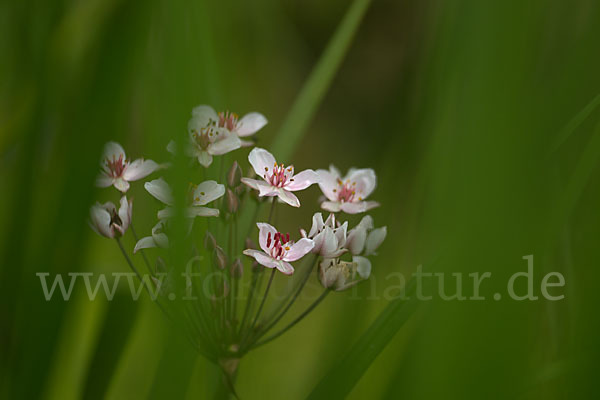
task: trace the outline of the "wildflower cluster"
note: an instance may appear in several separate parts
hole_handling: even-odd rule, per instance
[[[229,373],[237,366],[237,360],[247,352],[281,335],[308,314],[328,293],[347,289],[369,278],[371,271],[371,258],[386,236],[386,227],[375,228],[372,217],[366,216],[352,229],[347,221],[341,222],[339,213],[361,214],[380,205],[368,199],[376,187],[376,175],[372,169],[350,169],[344,177],[337,168],[295,171],[294,166],[281,163],[265,148],[253,147],[248,156],[249,172],[245,177],[240,166],[229,153],[241,148],[254,146],[251,137],[268,123],[263,114],[252,112],[240,118],[232,112],[217,112],[210,106],[203,105],[193,108],[184,147],[170,141],[166,149],[175,156],[184,155],[191,158],[190,176],[204,179],[188,184],[183,211],[185,243],[175,246],[178,236],[172,234],[177,208],[177,188],[168,177],[170,165],[142,159],[130,161],[119,144],[110,141],[105,147],[97,187],[114,186],[120,193],[119,209],[111,203],[93,205],[90,212],[90,224],[96,233],[117,241],[130,267],[137,273],[148,291],[161,294],[156,300],[164,311],[179,322],[201,354],[218,363]],[[278,207],[301,207],[301,202],[296,193],[317,184],[324,195],[319,207],[330,214],[325,219],[321,212],[314,213],[310,230],[299,229],[297,237],[276,229]],[[161,205],[156,214],[156,223],[146,237],[137,238],[132,223],[132,201],[125,197],[131,182],[145,178],[160,171],[168,175],[147,180],[142,187]],[[317,277],[324,290],[311,306],[288,325],[268,335],[298,298],[316,267]],[[289,279],[297,270],[301,273],[289,293],[270,315],[264,316],[263,310],[277,272]],[[210,288],[178,311],[169,308],[167,301],[183,293],[173,293],[177,273],[188,272],[183,294],[190,298],[193,289]],[[132,254],[141,253],[152,279],[144,280],[135,266]],[[120,240],[130,227],[135,238],[135,245],[129,252]],[[179,267],[171,253],[174,248],[186,251],[187,265]],[[150,262],[149,255],[155,255],[155,263]]]

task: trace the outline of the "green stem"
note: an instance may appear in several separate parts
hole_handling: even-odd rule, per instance
[[[144,249],[140,249],[143,259],[150,275],[153,275],[152,269],[150,264],[145,253]],[[136,242],[136,244],[139,240],[133,225],[133,223],[130,223],[130,226],[134,239]]]
[[[276,268],[272,268],[272,271],[266,288],[261,302],[257,312],[250,326],[247,337],[251,336],[254,329],[259,318],[267,298],[272,283],[277,270]]]
[[[283,334],[294,326],[310,313],[327,295],[330,291],[329,289],[325,289],[323,293],[299,316],[294,320],[287,326],[281,330],[265,339],[259,342],[252,346],[252,349],[256,348],[265,344],[275,339]]]

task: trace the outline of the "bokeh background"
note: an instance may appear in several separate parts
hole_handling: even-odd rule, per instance
[[[383,205],[372,212],[376,225],[388,225],[388,238],[373,261],[373,278],[355,291],[332,294],[312,315],[280,339],[249,354],[241,363],[236,385],[242,399],[302,399],[321,381],[322,398],[335,398],[345,355],[389,302],[394,272],[411,273],[419,264],[433,272],[492,272],[493,277],[481,289],[486,301],[425,301],[393,337],[348,395],[352,399],[476,399],[487,398],[550,399],[597,398],[598,325],[597,294],[600,224],[599,117],[593,100],[600,92],[600,4],[592,0],[462,1],[372,0],[341,64],[288,159],[298,168],[374,167],[380,182],[373,197]],[[165,146],[172,137],[184,134],[191,107],[204,103],[238,112],[261,111],[270,122],[259,134],[259,145],[268,147],[281,133],[282,123],[351,3],[347,0],[163,1],[118,0],[24,1],[0,2],[0,239],[0,399],[41,398],[62,399],[211,398],[220,371],[188,349],[175,344],[160,312],[150,301],[132,302],[125,286],[112,302],[88,300],[80,286],[71,301],[45,301],[35,272],[127,272],[127,267],[113,242],[97,237],[86,224],[88,206],[109,196],[93,187],[103,143],[119,140],[131,156],[167,161]],[[527,268],[522,256],[534,254],[536,296],[545,273],[559,270],[566,278],[563,301],[493,301],[492,293],[505,293],[509,275]],[[317,206],[318,188],[301,193],[304,207],[279,216],[290,232],[307,225]],[[156,210],[138,183],[133,189],[135,215],[150,216]],[[137,230],[146,235],[155,222],[150,217],[135,223]]]

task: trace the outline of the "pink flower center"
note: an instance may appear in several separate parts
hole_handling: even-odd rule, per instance
[[[292,244],[289,238],[289,232],[285,235],[278,232],[273,235],[269,231],[267,238],[267,248],[269,248],[270,256],[275,259],[281,260],[285,254],[289,251]]]
[[[219,112],[218,115],[219,119],[218,124],[218,126],[223,128],[223,127],[230,131],[232,131],[236,128],[238,120],[238,115],[234,113],[228,112],[230,111],[227,111],[223,112]]]
[[[117,178],[121,177],[124,171],[128,164],[124,159],[122,153],[117,160],[113,154],[112,160],[108,158],[105,159],[105,164],[110,176],[113,178]]]
[[[203,149],[207,149],[210,144],[215,141],[218,136],[220,132],[214,129],[210,126],[206,126],[208,127],[201,128],[199,133],[196,129],[192,131],[192,135],[195,141],[199,147]]]
[[[337,181],[338,187],[332,190],[336,193],[339,202],[354,202],[356,194],[356,182],[349,182],[351,181],[342,182],[339,178]],[[358,201],[362,201],[362,197],[358,197]]]
[[[286,168],[284,164],[279,164],[275,163],[271,171],[269,168],[265,167],[265,172],[264,177],[272,186],[279,187],[284,187],[287,182],[292,182],[295,180],[291,178],[293,170],[292,165]]]

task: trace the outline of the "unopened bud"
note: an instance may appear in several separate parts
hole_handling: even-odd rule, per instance
[[[240,184],[242,175],[242,171],[237,161],[234,161],[234,162],[228,173],[227,178],[227,182],[229,187],[231,188],[235,187]]]
[[[213,261],[216,266],[220,269],[222,270],[226,268],[228,262],[227,257],[224,252],[222,248],[216,245],[213,251]]]
[[[243,264],[240,259],[241,258],[237,258],[231,266],[231,274],[234,279],[238,279],[242,277],[243,273]]]
[[[239,202],[238,198],[234,192],[230,189],[228,188],[226,192],[226,198],[227,206],[229,213],[233,214],[237,212],[239,204]]]
[[[205,239],[204,241],[204,245],[207,250],[212,250],[216,248],[214,247],[217,247],[216,239],[214,237],[209,231],[206,231]]]

